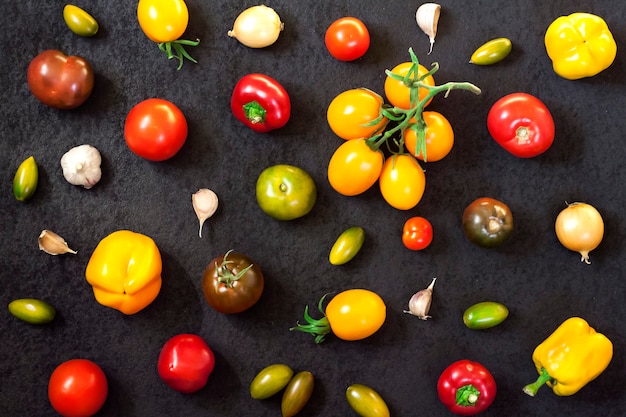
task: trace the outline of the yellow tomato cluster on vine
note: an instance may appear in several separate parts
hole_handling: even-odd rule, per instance
[[[443,86],[436,86],[433,74],[439,66],[430,71],[419,63],[411,51],[413,61],[401,63],[388,72],[384,84],[385,97],[389,104],[378,94],[368,89],[362,88],[347,90],[336,96],[328,106],[327,121],[332,131],[345,141],[333,153],[328,166],[328,180],[333,189],[342,195],[351,196],[362,194],[378,182],[381,194],[388,204],[400,210],[408,210],[416,206],[424,195],[426,178],[419,161],[426,162],[439,161],[449,154],[454,144],[454,133],[450,122],[439,112],[422,110],[431,103],[434,94],[454,88],[467,89],[477,93],[481,90],[468,83],[449,83]],[[382,145],[392,154],[386,158]]]

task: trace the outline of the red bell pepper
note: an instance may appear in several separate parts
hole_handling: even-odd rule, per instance
[[[255,131],[264,133],[284,126],[289,121],[291,110],[291,103],[288,94],[282,85],[274,79],[264,74],[253,73],[245,76],[238,81],[234,88],[231,99],[231,110],[236,118]]]
[[[492,375],[484,366],[479,363],[466,360],[460,360],[452,364],[444,370],[439,379],[437,386],[439,398],[444,405],[452,412],[459,415],[467,416],[474,415],[483,411],[489,407],[494,401],[497,389],[495,381]]]

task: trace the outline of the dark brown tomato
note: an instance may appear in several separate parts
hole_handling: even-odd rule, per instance
[[[508,206],[502,202],[492,198],[486,197],[475,199],[464,211],[462,220],[463,230],[467,238],[473,243],[482,247],[495,247],[501,245],[510,238],[513,232],[513,218],[512,213]]]
[[[212,260],[207,267],[203,276],[203,291],[208,304],[216,311],[227,314],[240,313],[252,307],[261,297],[264,287],[264,279],[261,269],[246,255],[231,251]]]

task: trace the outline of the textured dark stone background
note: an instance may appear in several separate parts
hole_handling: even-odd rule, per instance
[[[417,27],[413,16],[420,1],[269,1],[286,25],[276,45],[263,50],[251,50],[225,35],[239,12],[255,3],[222,0],[188,1],[191,18],[186,36],[202,40],[192,53],[200,61],[177,70],[143,34],[136,20],[136,1],[82,1],[75,4],[88,10],[100,23],[100,33],[91,40],[74,35],[62,22],[63,1],[1,1],[0,157],[1,305],[22,297],[44,298],[58,309],[55,321],[40,328],[18,321],[5,310],[0,319],[0,416],[53,416],[47,397],[48,376],[60,362],[80,357],[98,362],[109,377],[110,395],[99,416],[272,416],[280,414],[280,396],[262,402],[249,399],[248,385],[259,369],[278,361],[316,375],[315,393],[301,416],[353,415],[343,395],[347,386],[359,382],[377,389],[396,416],[448,416],[436,393],[437,376],[452,362],[464,358],[481,362],[491,370],[498,383],[497,399],[484,416],[622,416],[626,414],[624,361],[626,304],[623,284],[625,179],[624,54],[626,3],[622,1],[442,0],[443,9],[433,54],[427,55],[428,39]],[[407,213],[386,206],[377,188],[353,199],[340,196],[327,184],[326,165],[341,140],[333,135],[325,120],[326,107],[335,95],[350,88],[365,87],[383,93],[384,70],[408,59],[407,48],[413,47],[425,65],[439,61],[438,83],[469,80],[482,88],[482,96],[454,90],[446,100],[439,95],[429,108],[445,113],[456,131],[456,147],[444,161],[427,164],[427,189],[421,204]],[[98,304],[84,278],[84,269],[97,242],[111,232],[126,228],[152,236],[163,253],[163,289],[154,304],[130,318]],[[544,387],[533,400],[520,390],[537,376],[531,358],[533,348],[569,316],[582,316],[614,342],[615,356],[603,375],[573,397],[560,398]],[[556,17],[578,11],[593,12],[606,18],[620,49],[612,67],[592,79],[569,81],[555,75],[542,43],[546,27]],[[301,317],[305,304],[314,306],[322,294],[361,286],[378,292],[388,305],[388,320],[377,334],[360,342],[345,342],[332,337],[318,347],[309,336],[287,330]],[[518,91],[535,94],[551,109],[556,122],[556,142],[546,154],[530,160],[517,159],[500,148],[487,133],[486,118],[490,106],[503,95]],[[179,154],[167,162],[151,163],[130,153],[123,139],[123,120],[133,105],[151,96],[171,100],[183,110],[190,127],[188,141]],[[30,94],[26,81],[27,65],[38,52],[54,48],[89,59],[96,72],[96,86],[88,102],[74,111],[58,111],[42,105]],[[250,254],[266,274],[266,289],[260,303],[244,314],[229,317],[210,310],[201,293],[201,276],[208,261],[231,248]],[[266,135],[254,133],[232,117],[228,102],[234,82],[249,72],[263,72],[279,80],[291,95],[294,114],[285,128]],[[318,186],[318,203],[308,217],[292,222],[276,222],[260,211],[254,197],[254,183],[263,168],[278,163],[296,164],[310,172]],[[169,389],[158,377],[155,364],[162,344],[172,336],[187,331],[203,336],[216,353],[217,365],[206,387],[194,395],[183,395]],[[503,248],[488,250],[475,247],[464,238],[459,220],[466,205],[481,195],[502,199],[512,208],[517,226],[514,238]],[[552,225],[566,201],[586,201],[597,207],[606,221],[605,239],[586,265],[558,243]],[[371,50],[358,62],[337,62],[327,52],[322,38],[329,23],[348,14],[362,18],[372,34]],[[70,185],[64,180],[58,161],[65,151],[84,142],[96,146],[103,154],[103,180],[90,191]],[[500,326],[484,332],[467,330],[460,319],[465,308],[481,300],[497,300],[510,307],[510,318]],[[366,243],[357,258],[343,267],[330,266],[326,255],[338,234],[353,224],[366,228]],[[435,227],[435,242],[423,253],[405,250],[400,238],[403,221],[416,214],[429,218]],[[13,198],[10,184],[20,162],[33,154],[40,167],[40,184],[33,199],[23,204]],[[501,35],[512,39],[515,51],[504,61],[490,68],[468,65],[469,56],[481,43]],[[202,186],[214,189],[222,200],[200,239],[189,196]],[[423,322],[401,313],[411,295],[428,284],[434,275],[438,278],[429,321]],[[53,257],[37,250],[37,236],[44,227],[62,235],[79,254]]]

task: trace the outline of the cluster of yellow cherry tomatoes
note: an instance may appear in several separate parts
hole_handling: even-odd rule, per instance
[[[451,151],[454,143],[454,134],[451,124],[442,114],[434,111],[423,111],[436,93],[458,87],[456,83],[448,83],[447,87],[435,85],[433,75],[437,68],[436,63],[431,71],[418,63],[411,50],[412,61],[399,64],[387,73],[384,89],[388,105],[379,94],[364,88],[351,89],[343,92],[333,99],[327,110],[327,120],[332,131],[345,141],[334,152],[328,166],[328,179],[332,187],[342,195],[353,196],[363,193],[378,182],[382,196],[389,205],[400,210],[409,210],[418,204],[424,193],[426,181],[424,171],[418,161],[429,162],[441,160]],[[391,154],[387,158],[385,152]]]

